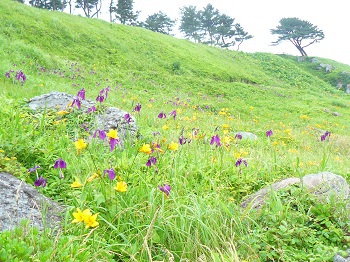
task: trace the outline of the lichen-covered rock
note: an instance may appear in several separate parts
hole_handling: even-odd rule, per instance
[[[349,186],[344,178],[338,175],[334,174],[330,172],[322,172],[315,174],[310,174],[303,177],[302,179],[293,177],[282,180],[275,183],[271,185],[261,189],[252,195],[248,197],[241,203],[241,207],[245,208],[249,206],[254,209],[259,209],[264,205],[266,200],[272,189],[272,190],[277,191],[288,187],[295,184],[299,184],[307,190],[312,194],[316,196],[321,200],[328,200],[330,196],[335,196],[339,199],[345,200],[349,198],[350,191]]]
[[[43,230],[44,227],[56,228],[60,227],[60,223],[65,212],[65,207],[53,201],[39,193],[34,187],[22,181],[10,174],[6,173],[0,173],[0,231],[9,230],[13,229],[16,226],[24,219],[28,219],[31,225]]]

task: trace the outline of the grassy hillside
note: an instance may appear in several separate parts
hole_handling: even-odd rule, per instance
[[[0,260],[11,261],[15,258],[45,261],[307,261],[331,261],[336,252],[346,248],[349,231],[348,213],[345,203],[338,199],[321,205],[299,187],[273,195],[266,206],[260,211],[242,210],[239,205],[244,198],[263,187],[283,178],[298,177],[327,170],[342,176],[350,182],[349,146],[350,114],[350,96],[335,87],[336,80],[341,72],[350,72],[350,66],[323,58],[317,58],[320,62],[334,65],[332,74],[316,69],[310,58],[300,63],[296,57],[269,54],[236,52],[198,44],[149,31],[142,28],[113,24],[98,20],[32,8],[9,0],[1,0],[0,6],[0,171],[10,172],[32,184],[36,179],[36,174],[26,172],[30,168],[40,164],[39,174],[47,179],[47,187],[37,189],[68,207],[62,232],[56,238],[50,231],[29,233],[27,241],[11,242],[23,235],[22,231],[0,233],[0,244]],[[109,87],[108,100],[99,105],[98,110],[103,111],[106,106],[114,106],[132,113],[138,122],[138,135],[122,141],[125,146],[109,151],[109,147],[89,138],[90,134],[81,128],[81,124],[91,123],[91,117],[76,109],[60,114],[53,112],[36,113],[27,108],[26,103],[32,97],[54,91],[61,91],[75,95],[84,87],[87,98],[94,101],[100,90]],[[87,209],[97,216],[99,224],[86,229],[83,222],[71,224],[78,212],[76,208]],[[68,163],[61,180],[58,171],[52,167],[59,157]],[[235,136],[241,132],[251,132],[257,135],[257,140],[241,140]],[[75,143],[80,138],[89,143],[77,153]],[[168,196],[157,187],[166,184],[171,185],[171,190]],[[27,78],[23,83],[14,77],[20,69]],[[112,181],[104,174],[113,169],[118,176]],[[144,146],[155,144],[161,148],[147,153]],[[319,138],[328,130],[332,134],[324,142]],[[145,165],[151,156],[158,160],[150,166]],[[214,136],[220,137],[220,145],[211,143]],[[124,181],[128,186],[126,192],[119,192]],[[162,111],[167,115],[166,119],[157,117]],[[272,137],[265,137],[268,130],[274,131]],[[180,138],[187,138],[188,143],[181,145]],[[140,112],[134,109],[138,103],[142,106]],[[176,110],[176,118],[169,115]]]

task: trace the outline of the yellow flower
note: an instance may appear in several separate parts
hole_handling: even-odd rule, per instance
[[[58,111],[57,114],[60,115],[64,115],[68,114],[68,112],[64,110],[60,110],[62,111]]]
[[[85,143],[83,139],[79,139],[75,142],[74,143],[74,144],[78,151],[78,153],[82,150],[80,149],[85,149],[87,147],[87,143]]]
[[[115,188],[114,189],[119,192],[126,192],[127,190],[127,183],[123,181],[119,181],[121,182],[117,182],[117,184]]]
[[[71,185],[72,188],[79,188],[83,186],[79,181],[77,178]]]
[[[90,182],[94,179],[100,176],[96,173],[93,174],[93,175],[86,179],[88,180],[85,181]]]
[[[107,134],[106,133],[107,137],[111,138],[116,139],[120,138],[118,136],[118,131],[115,129],[110,129],[108,133]]]
[[[229,125],[227,124],[223,124],[222,128],[225,129],[229,129]]]
[[[178,143],[174,143],[173,140],[168,146],[169,149],[173,151],[174,151],[178,150],[179,144]]]
[[[97,212],[96,214],[88,216],[85,216],[84,221],[86,225],[85,229],[86,228],[99,226],[98,225],[100,224],[96,221],[98,214]]]
[[[154,106],[151,104],[146,105],[150,108],[152,108]]]
[[[169,129],[170,128],[166,125],[163,125],[162,129],[165,131]]]
[[[305,120],[309,119],[307,115],[301,115],[300,118],[304,120]]]
[[[143,146],[139,149],[139,153],[140,152],[147,154],[151,154],[152,152],[151,146],[148,144],[143,144]]]
[[[85,221],[86,217],[90,216],[92,215],[90,210],[88,209],[83,210],[85,211],[81,211],[80,208],[77,208],[77,212],[73,212],[74,220],[73,219],[72,223],[77,223]]]

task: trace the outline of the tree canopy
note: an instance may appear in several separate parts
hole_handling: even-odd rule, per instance
[[[304,49],[312,44],[316,43],[323,39],[324,39],[324,34],[322,30],[318,29],[318,27],[307,21],[299,19],[300,18],[282,18],[279,22],[279,24],[276,29],[271,29],[271,33],[274,34],[279,35],[277,41],[273,42],[273,45],[279,45],[282,41],[289,40],[298,50],[302,56],[308,56]],[[303,45],[303,40],[309,40],[307,44]]]
[[[173,26],[175,25],[175,20],[171,20],[167,15],[160,11],[159,12],[149,16],[147,18],[142,24],[143,27],[153,31],[169,35],[172,30],[173,30]]]
[[[196,7],[192,6],[183,7],[180,9],[181,13],[181,20],[180,31],[184,34],[186,38],[192,39],[196,42],[201,42],[207,44],[218,46],[224,48],[234,46],[238,42],[238,50],[244,39],[245,41],[253,37],[246,32],[245,32],[241,25],[233,23],[235,19],[225,14],[222,14],[209,3],[203,10],[197,11]]]

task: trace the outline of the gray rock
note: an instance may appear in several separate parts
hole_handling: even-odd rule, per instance
[[[124,118],[125,114],[127,114],[127,112],[117,108],[110,107],[105,110],[104,114],[96,116],[96,121],[97,129],[105,130],[107,132],[111,129],[117,129],[122,138],[123,137],[124,137],[128,134],[134,135],[137,129],[136,122],[135,118],[131,115],[130,116],[130,120],[129,125]]]
[[[236,132],[236,134],[241,134],[243,140],[244,139],[251,140],[255,140],[257,139],[257,135],[254,134],[250,132]]]
[[[350,191],[349,186],[344,178],[338,175],[328,172],[322,172],[315,174],[310,174],[305,176],[301,179],[293,177],[282,180],[275,183],[267,187],[261,189],[252,195],[248,197],[241,203],[241,207],[244,208],[250,206],[255,209],[260,209],[264,205],[267,198],[271,190],[278,191],[285,188],[295,184],[299,184],[302,186],[312,194],[316,196],[321,200],[329,200],[330,197],[335,196],[339,199],[343,199],[344,200],[349,198],[349,193]]]
[[[47,108],[48,109],[52,109],[56,110],[60,109],[62,110],[70,107],[70,105],[73,101],[75,98],[75,96],[68,94],[54,91],[50,93],[37,96],[29,100],[28,104],[29,108],[35,111],[40,110]],[[83,100],[82,103],[82,107],[83,109],[87,109],[96,104],[88,100]]]
[[[319,60],[316,58],[312,58],[311,61],[313,63],[319,63]]]
[[[254,209],[258,209],[262,207],[263,206],[268,195],[270,194],[271,190],[276,191],[280,190],[297,183],[300,183],[300,179],[295,177],[291,177],[293,178],[288,178],[277,182],[267,187],[261,189],[249,197],[241,203],[241,207],[244,208],[250,206]]]
[[[29,220],[31,226],[35,226],[42,230],[44,227],[59,228],[65,211],[65,207],[57,203],[42,195],[32,186],[7,173],[0,173],[0,231],[9,230],[13,229],[16,226],[24,219]]]
[[[348,94],[350,94],[350,84],[347,84],[346,89],[345,93],[346,92]]]
[[[111,107],[107,107],[103,114],[96,115],[95,122],[90,124],[96,129],[103,130],[107,132],[111,129],[117,129],[119,134],[122,139],[128,134],[134,135],[137,129],[136,122],[135,118],[130,114],[130,119],[128,124],[124,117],[128,112],[117,108]],[[53,91],[53,92],[32,98],[28,103],[29,108],[35,111],[46,109],[44,108],[55,110],[63,110],[71,107],[70,105],[76,97],[72,95],[60,92]],[[81,110],[86,113],[88,109],[95,105],[95,103],[91,101],[87,100],[81,100]]]
[[[303,177],[303,186],[309,190],[309,192],[315,195],[328,198],[332,195],[336,195],[339,198],[345,199],[349,197],[349,193],[350,191],[349,186],[346,181],[342,176],[337,175],[330,172],[323,172],[316,174],[310,174]]]

